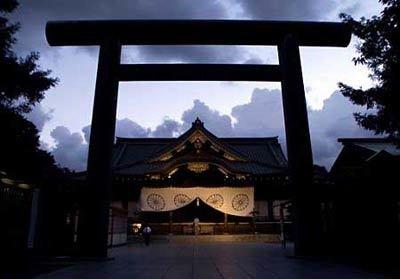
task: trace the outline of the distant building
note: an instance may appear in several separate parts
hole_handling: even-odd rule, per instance
[[[343,148],[338,156],[331,169],[331,174],[334,178],[336,180],[343,178],[347,179],[351,178],[356,179],[361,179],[375,174],[380,175],[380,172],[385,171],[386,167],[392,168],[393,164],[398,164],[400,160],[400,142],[391,139],[373,138],[341,138],[337,140],[343,144]]]
[[[384,261],[392,253],[399,248],[400,240],[399,236],[400,230],[400,157],[399,141],[391,139],[365,138],[343,138],[337,140],[344,145],[330,172],[330,179],[333,184],[326,195],[328,199],[325,208],[324,217],[326,243],[339,253],[350,256],[373,258]]]

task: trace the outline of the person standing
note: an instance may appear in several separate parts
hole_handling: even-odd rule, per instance
[[[151,228],[147,225],[145,225],[143,229],[143,235],[146,247],[147,246],[148,246],[150,242]]]

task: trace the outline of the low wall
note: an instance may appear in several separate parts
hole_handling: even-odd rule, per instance
[[[280,236],[277,234],[248,234],[246,235],[201,235],[191,236],[179,235],[165,236],[170,243],[199,243],[220,242],[252,242],[275,243],[280,243]]]
[[[265,234],[280,234],[280,222],[264,222],[256,223],[255,226],[244,222],[238,223],[229,223],[225,227],[224,223],[200,223],[198,233],[200,235],[218,235],[229,234],[233,235],[252,234],[256,233]],[[170,234],[177,235],[191,235],[195,234],[193,223],[175,223],[171,224],[167,223],[150,223],[149,225],[152,229],[153,234],[160,235],[166,235]],[[291,232],[291,222],[285,222],[284,229],[286,233]]]

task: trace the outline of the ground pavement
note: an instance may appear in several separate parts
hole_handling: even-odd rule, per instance
[[[81,279],[90,278],[100,279],[105,278],[128,278],[132,279],[143,278],[153,279],[158,278],[203,278],[207,279],[220,278],[259,278],[282,279],[306,278],[311,279],[315,278],[322,279],[338,278],[343,279],[364,278],[384,278],[382,275],[371,273],[347,266],[288,257],[291,248],[284,250],[277,244],[257,243],[201,243],[197,242],[187,243],[171,243],[158,241],[147,247],[141,243],[131,244],[127,246],[111,249],[110,254],[115,260],[104,262],[90,262],[78,264],[43,275],[38,278],[77,278]]]

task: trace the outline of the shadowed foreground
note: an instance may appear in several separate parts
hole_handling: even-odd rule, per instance
[[[187,244],[153,243],[147,248],[141,243],[113,249],[110,253],[114,260],[106,262],[93,262],[80,264],[41,276],[40,278],[150,278],[269,278],[322,278],[326,279],[331,278],[385,278],[381,275],[367,272],[351,267],[335,264],[331,264],[291,258],[287,257],[291,249],[283,250],[277,244],[251,243],[192,243]]]

